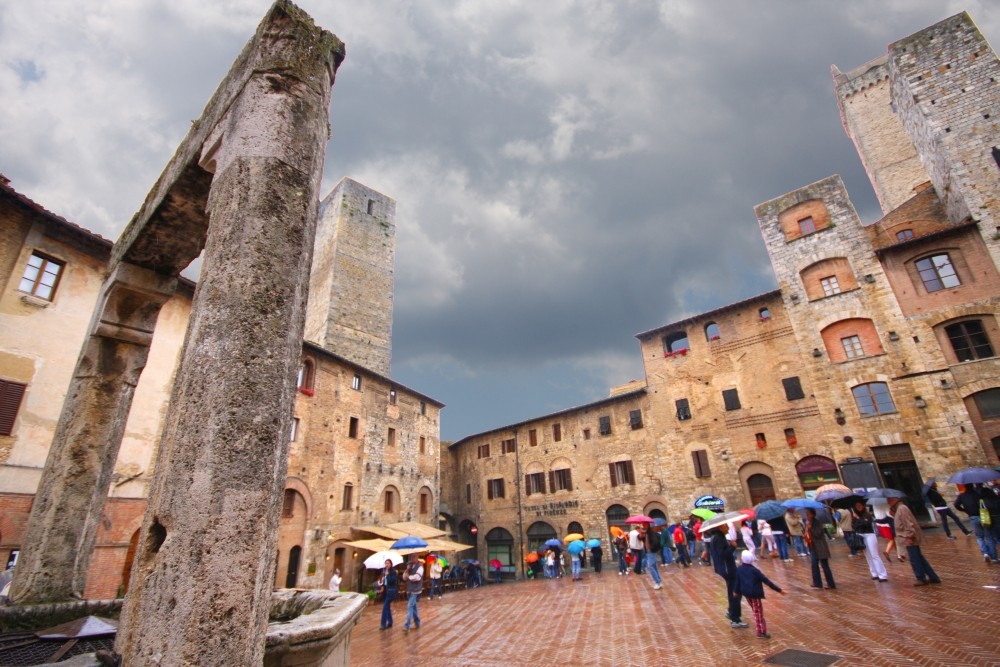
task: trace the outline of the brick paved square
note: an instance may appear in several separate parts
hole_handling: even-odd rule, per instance
[[[770,639],[756,638],[751,613],[745,602],[743,608],[748,630],[731,629],[724,615],[724,583],[710,567],[663,567],[664,590],[654,591],[648,575],[619,576],[613,567],[599,576],[587,571],[581,583],[568,579],[507,583],[451,593],[439,600],[420,599],[421,628],[404,634],[405,602],[397,603],[395,628],[379,631],[380,606],[369,607],[352,633],[351,665],[458,665],[511,667],[517,665],[662,665],[667,666],[762,665],[766,658],[787,649],[842,656],[835,666],[918,665],[935,666],[1000,665],[1000,566],[985,564],[973,537],[949,541],[937,531],[928,533],[925,554],[944,582],[938,586],[916,587],[909,563],[889,563],[889,583],[872,582],[864,557],[848,558],[842,540],[835,544],[831,563],[838,586],[837,590],[812,590],[808,559],[785,563],[773,559],[760,562],[761,569],[788,593],[784,597],[768,589],[764,606]]]

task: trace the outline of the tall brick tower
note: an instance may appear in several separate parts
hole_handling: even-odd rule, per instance
[[[343,178],[321,204],[311,276],[305,331],[305,338],[346,359],[386,377],[390,376],[395,244],[395,201],[349,178]]]

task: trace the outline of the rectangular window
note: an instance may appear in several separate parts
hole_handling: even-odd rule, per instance
[[[529,445],[533,447],[538,445],[537,437],[537,433],[536,429],[529,429]]]
[[[426,440],[425,436],[419,436],[419,454],[426,454]]]
[[[623,485],[634,485],[635,481],[632,461],[609,462],[609,468],[612,487]]]
[[[425,492],[420,492],[419,513],[422,514],[428,514],[430,505],[430,498],[429,493]]]
[[[397,391],[394,387],[389,390],[389,405],[397,405]]]
[[[784,428],[784,434],[786,438],[786,442],[790,447],[794,447],[797,445],[797,441],[794,429],[792,428]]]
[[[767,444],[766,437],[764,433],[756,433],[755,436],[756,444],[758,448],[764,448]]]
[[[478,458],[480,459],[485,458],[489,458],[490,454],[490,447],[489,442],[478,447]]]
[[[375,203],[376,202],[372,199],[368,199],[367,206],[367,213],[368,215],[372,215],[374,211]]]
[[[390,427],[387,431],[387,447],[395,447],[396,443],[396,429]]]
[[[839,294],[841,291],[838,280],[835,276],[829,276],[820,279],[820,283],[825,295],[828,296]]]
[[[487,484],[488,496],[488,500],[496,499],[505,498],[504,479],[500,478],[488,480]]]
[[[420,403],[420,415],[422,416],[426,415],[426,404],[423,400]]]
[[[392,513],[394,510],[394,492],[391,490],[386,490],[384,494],[384,511],[387,513]]]
[[[890,413],[896,410],[886,383],[876,382],[855,386],[852,390],[858,409],[862,416],[869,416]]]
[[[342,510],[351,510],[353,502],[353,484],[346,484],[343,489],[342,506]]]
[[[632,430],[637,430],[643,428],[642,414],[641,410],[631,410],[630,413],[630,426]]]
[[[927,292],[933,292],[962,285],[958,277],[948,254],[939,254],[916,261],[916,267]]]
[[[361,391],[361,383],[362,379],[359,374],[354,374],[352,381],[352,389],[357,391]]]
[[[544,472],[525,474],[525,485],[526,495],[545,493],[545,476]]]
[[[19,291],[26,293],[44,300],[51,301],[59,281],[65,263],[33,251],[28,261],[18,287]]]
[[[798,221],[798,225],[801,233],[803,235],[814,233],[816,229],[813,217],[809,216]]]
[[[741,405],[737,389],[729,389],[723,390],[722,394],[724,401],[725,411],[731,411],[741,409]]]
[[[980,320],[968,320],[945,327],[945,331],[956,355],[958,361],[962,362],[994,357],[994,353],[986,333]]]
[[[855,335],[842,338],[841,341],[847,359],[852,359],[864,357],[864,353],[861,340],[859,336]]]
[[[466,502],[467,504],[471,504],[472,500],[471,488],[471,484],[466,484]]]
[[[691,414],[688,399],[684,398],[675,401],[675,404],[677,419],[682,421],[691,419]]]
[[[557,423],[552,425],[552,433],[554,442],[558,442],[562,440],[561,431],[561,423]]]
[[[515,439],[512,438],[501,441],[501,450],[503,454],[515,453]]]
[[[0,380],[0,435],[8,436],[12,434],[15,421],[18,413],[22,398],[28,385],[4,380]]]
[[[286,489],[284,492],[281,517],[286,518],[294,517],[294,509],[296,492],[291,489]]]
[[[358,436],[359,419],[356,417],[350,417],[349,424],[349,434],[348,434],[350,438],[357,438]]]
[[[794,377],[786,378],[782,379],[782,382],[786,396],[786,400],[791,401],[804,399],[805,396],[801,386],[800,378],[796,376]]]
[[[552,492],[563,490],[572,491],[572,480],[571,469],[561,469],[550,471],[550,488]]]
[[[589,428],[584,428],[582,431],[582,435],[584,440],[588,440],[591,439],[591,429]]]
[[[600,416],[599,419],[599,434],[603,436],[610,435],[612,431],[611,430],[611,423],[610,416]]]
[[[711,476],[708,458],[706,450],[695,450],[691,452],[695,473],[696,478],[706,478]]]
[[[300,423],[300,418],[294,416],[291,427],[290,441],[295,443],[298,434]]]

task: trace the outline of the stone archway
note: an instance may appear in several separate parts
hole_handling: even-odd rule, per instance
[[[746,464],[740,468],[739,474],[745,497],[751,507],[756,505],[765,500],[773,500],[777,497],[773,481],[773,469],[763,462],[755,461]]]

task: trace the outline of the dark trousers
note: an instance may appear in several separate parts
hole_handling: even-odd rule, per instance
[[[949,508],[947,507],[941,509],[935,508],[940,518],[943,530],[948,537],[952,536],[948,520],[949,516],[953,520],[962,532],[966,535],[968,535],[970,531],[965,527],[957,515]]]
[[[602,556],[598,555],[594,555],[596,556],[592,556],[592,560],[594,568],[595,573],[600,573],[602,570]]]
[[[682,544],[678,546],[677,557],[677,561],[686,568],[690,565],[691,561],[687,546],[686,544]]]
[[[829,564],[829,559],[826,558],[820,559],[816,557],[815,552],[811,552],[811,562],[813,583],[812,585],[817,588],[822,587],[822,581],[820,575],[821,567],[826,580],[828,588],[835,588],[835,584]]]
[[[634,572],[637,574],[642,574],[644,570],[643,566],[645,561],[645,550],[644,549],[640,550],[633,550],[633,556],[636,560],[635,561]]]
[[[393,619],[390,605],[395,599],[396,595],[396,591],[386,592],[384,595],[383,607],[380,626],[383,628],[389,627],[393,625]]]
[[[930,582],[939,582],[940,580],[922,553],[921,549],[918,545],[906,546],[908,558],[914,574],[919,581]]]
[[[734,574],[725,577],[727,593],[729,618],[731,622],[741,622],[741,611],[742,595],[734,595],[735,590],[736,576]]]

